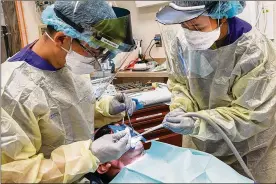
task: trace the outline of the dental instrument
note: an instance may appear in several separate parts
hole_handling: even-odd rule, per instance
[[[148,133],[152,132],[156,130],[164,127],[163,124],[162,124],[152,127],[140,134],[137,136],[142,136]]]

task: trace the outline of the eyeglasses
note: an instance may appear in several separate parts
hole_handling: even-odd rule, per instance
[[[108,51],[109,50],[101,47],[97,49],[92,49],[94,50],[89,49],[80,42],[82,41],[80,41],[76,39],[75,39],[76,41],[84,50],[86,52],[91,56],[89,57],[94,57],[102,63],[107,59],[108,59],[108,57],[110,54],[110,52]]]

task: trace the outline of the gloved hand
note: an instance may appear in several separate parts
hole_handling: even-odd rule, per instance
[[[136,108],[136,104],[132,99],[125,95],[121,93],[117,93],[119,94],[116,94],[112,100],[111,100],[109,108],[109,112],[111,115],[115,115],[120,113],[126,110],[130,116],[134,112]]]
[[[176,133],[184,135],[190,134],[192,133],[194,129],[194,125],[195,121],[193,118],[188,117],[184,117],[185,112],[181,109],[175,109],[166,115],[162,123],[163,123],[164,127]]]
[[[92,153],[99,159],[101,163],[106,163],[106,162],[118,159],[127,151],[130,149],[131,144],[131,140],[130,129],[129,130],[128,128],[123,131],[118,132],[114,134],[108,134],[101,137],[93,142],[91,148]]]

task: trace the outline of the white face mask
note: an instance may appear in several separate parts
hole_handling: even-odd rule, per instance
[[[68,50],[62,47],[61,47],[66,53],[67,51],[66,60],[66,64],[68,67],[73,73],[81,75],[82,74],[89,74],[95,71],[94,67],[89,63],[91,63],[96,61],[96,58],[89,58],[81,55],[73,51],[71,47],[72,45],[72,39],[71,42],[70,49]],[[44,33],[54,42],[54,40],[49,36],[47,32]]]
[[[96,62],[96,58],[88,58],[77,53],[71,50],[67,55],[66,58],[66,64],[71,71],[76,74],[89,74],[95,71],[94,67],[89,63],[93,62]]]
[[[186,39],[188,48],[192,50],[205,50],[210,48],[219,37],[220,35],[220,25],[218,28],[210,32],[192,31],[188,29],[184,28],[184,32]]]

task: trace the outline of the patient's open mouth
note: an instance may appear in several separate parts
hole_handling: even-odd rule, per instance
[[[135,148],[132,152],[131,157],[131,159],[134,159],[139,157],[143,155],[144,153],[144,147],[142,143],[138,143]]]

